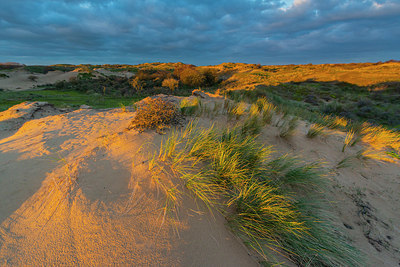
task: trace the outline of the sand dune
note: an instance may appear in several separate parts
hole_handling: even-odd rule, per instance
[[[116,264],[120,265],[153,266],[250,266],[257,265],[244,246],[226,229],[224,218],[217,214],[212,215],[190,197],[184,200],[185,205],[180,207],[177,216],[164,216],[163,210],[164,198],[157,190],[150,177],[145,164],[149,151],[137,152],[146,142],[159,143],[162,137],[156,133],[139,134],[134,131],[124,131],[134,114],[117,110],[106,111],[82,110],[60,115],[47,116],[27,121],[16,132],[9,128],[12,133],[0,141],[0,203],[0,263],[6,265],[67,265],[104,266]],[[19,110],[37,109],[34,105],[25,103],[18,106]]]
[[[148,161],[152,152],[160,145],[162,136],[154,132],[126,131],[134,112],[123,112],[119,109],[101,110],[82,109],[67,113],[43,103],[22,103],[0,114],[0,239],[0,264],[18,266],[68,265],[101,266],[115,265],[159,266],[257,266],[257,257],[242,244],[227,228],[225,219],[216,212],[212,214],[188,194],[184,198],[176,214],[164,216],[164,197],[152,180],[148,168]],[[395,163],[383,163],[371,160],[366,162],[358,160],[349,168],[336,169],[337,163],[347,155],[354,153],[360,149],[361,144],[348,148],[344,154],[340,151],[346,134],[332,130],[329,136],[306,139],[307,125],[303,122],[290,141],[277,138],[277,127],[267,126],[259,137],[259,141],[268,145],[274,144],[278,154],[293,153],[311,161],[322,160],[331,174],[328,189],[325,193],[329,197],[338,225],[342,226],[352,243],[365,254],[371,266],[397,266],[400,261],[400,231],[398,222],[400,218],[400,166]],[[213,121],[202,117],[200,124],[210,125]]]
[[[80,71],[71,71],[67,72],[57,71],[50,71],[46,74],[34,73],[21,69],[15,69],[10,71],[0,71],[0,73],[6,74],[9,77],[0,77],[0,89],[13,90],[23,90],[32,89],[42,85],[53,84],[59,81],[68,81],[72,78],[76,78]],[[134,74],[126,71],[120,72],[114,72],[101,68],[99,69],[95,69],[93,73],[96,77],[105,76],[115,76],[131,78]],[[36,76],[35,80],[31,80],[29,76]]]
[[[25,90],[34,88],[41,85],[52,84],[58,81],[68,81],[69,79],[78,75],[78,73],[74,72],[51,71],[45,74],[31,73],[27,71],[20,69],[4,72],[0,72],[5,74],[10,77],[4,78],[0,78],[0,89],[13,90]],[[36,80],[34,81],[28,78],[31,76],[35,76]]]

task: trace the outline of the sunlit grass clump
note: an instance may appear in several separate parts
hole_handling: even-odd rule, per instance
[[[334,129],[344,129],[350,124],[348,120],[346,118],[335,116],[331,116],[327,115],[322,118],[322,123],[329,128]]]
[[[395,131],[389,130],[381,126],[373,126],[365,122],[362,126],[360,133],[362,142],[369,146],[363,153],[363,156],[374,159],[392,162],[400,152],[400,133]]]
[[[172,132],[169,138],[163,142],[159,151],[153,158],[154,173],[159,173],[165,170],[169,170],[180,178],[193,195],[204,202],[207,206],[216,208],[224,214],[233,230],[268,261],[274,261],[266,248],[277,251],[299,265],[322,266],[357,266],[362,265],[355,249],[346,243],[345,239],[338,234],[324,208],[322,192],[325,177],[319,163],[306,164],[297,158],[286,156],[274,158],[272,148],[258,143],[255,136],[243,131],[244,125],[239,125],[231,129],[219,130],[214,127],[203,129],[190,122],[185,130]],[[250,114],[249,118],[255,118],[256,114]]]
[[[265,98],[259,98],[256,102],[257,107],[258,105],[259,110],[262,114],[262,118],[264,122],[268,124],[271,123],[272,119],[273,116],[276,111],[276,107]]]
[[[342,149],[342,152],[344,152],[347,146],[352,145],[354,141],[355,136],[355,132],[352,130],[351,130],[347,132],[344,142]]]
[[[245,115],[248,108],[248,104],[245,102],[240,102],[236,104],[233,104],[231,108],[228,111],[228,115],[229,119],[236,118],[234,119],[238,120],[244,115]]]
[[[325,127],[318,124],[312,124],[309,129],[307,133],[307,137],[310,138],[315,138],[316,136],[323,135],[325,134],[325,130],[324,132]]]

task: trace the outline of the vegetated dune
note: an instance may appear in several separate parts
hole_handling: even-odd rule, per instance
[[[361,86],[367,86],[384,82],[399,81],[400,63],[396,62],[387,62],[383,63],[361,63],[339,64],[321,64],[315,65],[311,64],[303,65],[266,65],[264,66],[252,64],[226,63],[211,67],[218,69],[223,76],[224,80],[222,84],[225,89],[252,89],[258,85],[277,85],[290,82],[303,82],[309,80],[324,82],[336,81],[349,83]]]
[[[162,136],[153,132],[139,134],[135,131],[125,131],[134,114],[117,109],[104,111],[80,110],[63,114],[56,110],[52,113],[42,114],[42,118],[19,117],[14,114],[37,114],[43,105],[23,103],[2,114],[0,125],[2,134],[0,144],[0,244],[0,263],[7,266],[79,265],[102,266],[115,265],[158,266],[256,266],[257,262],[249,255],[247,250],[225,226],[223,217],[217,213],[212,214],[193,198],[186,196],[175,217],[164,213],[165,199],[149,175],[147,164],[151,153],[154,149],[150,143],[156,146],[160,144]],[[26,122],[19,128],[22,118]],[[11,126],[15,121],[16,127]]]
[[[365,144],[357,144],[341,152],[347,134],[337,130],[327,130],[326,135],[311,139],[306,137],[309,127],[309,123],[301,122],[295,133],[289,141],[277,137],[278,129],[274,128],[263,131],[259,138],[268,144],[272,144],[281,153],[289,153],[300,157],[310,162],[322,162],[328,172],[327,178],[329,182],[327,189],[323,194],[330,200],[330,211],[337,218],[337,222],[343,225],[344,233],[353,244],[357,248],[364,254],[366,266],[397,266],[400,262],[400,230],[399,226],[400,214],[400,161],[396,160],[394,164],[370,159],[365,161],[356,158],[359,151],[369,146]]]
[[[387,82],[399,82],[400,62],[388,61],[390,62],[366,63],[334,64],[321,64],[315,65],[311,64],[301,65],[267,65],[236,63],[224,63],[213,66],[199,66],[198,69],[203,70],[212,69],[216,71],[221,82],[220,89],[228,90],[241,89],[252,89],[258,85],[277,85],[290,82],[302,82],[310,80],[322,82],[329,82],[334,81],[345,82],[361,86],[367,86]],[[56,65],[48,66],[51,68],[62,67],[65,72],[59,71],[50,71],[45,74],[26,71],[24,68],[20,67],[14,69],[0,70],[0,74],[4,74],[8,76],[0,76],[0,89],[15,90],[22,90],[31,89],[37,86],[54,83],[58,81],[69,81],[70,77],[75,77],[81,72],[85,72],[90,71],[95,77],[104,76],[115,76],[131,78],[136,71],[165,71],[170,72],[177,68],[186,65],[182,63],[145,63],[136,65],[111,65],[107,64],[103,65]],[[28,78],[32,75],[37,77],[35,81]],[[66,71],[74,68],[74,71]],[[47,66],[39,66],[43,68]]]
[[[77,77],[78,73],[76,72],[49,71],[48,73],[44,74],[36,73],[32,73],[23,69],[15,69],[7,72],[1,72],[9,76],[6,78],[0,78],[0,88],[8,90],[25,90],[33,88],[37,86],[56,83],[58,81],[67,81],[73,77]]]
[[[6,265],[88,265],[215,266],[256,266],[259,259],[252,250],[248,250],[227,228],[225,219],[215,210],[211,213],[200,201],[195,199],[170,172],[168,176],[176,187],[186,193],[179,202],[176,213],[165,212],[166,198],[149,171],[149,165],[153,155],[171,131],[167,130],[165,136],[149,131],[141,133],[127,128],[136,113],[119,109],[99,110],[82,109],[67,113],[43,104],[22,103],[0,114],[0,252],[0,263]],[[293,136],[285,139],[278,136],[279,130],[275,123],[264,127],[257,139],[262,144],[273,145],[277,155],[291,153],[309,161],[323,161],[327,172],[328,187],[324,193],[330,200],[334,220],[349,239],[364,255],[366,262],[372,266],[397,266],[400,261],[400,238],[398,224],[400,217],[400,164],[396,163],[385,163],[372,160],[361,160],[353,157],[365,144],[359,143],[341,152],[346,134],[340,131],[326,130],[328,134],[310,139],[306,137],[309,126],[302,121]],[[232,126],[235,122],[228,122],[226,116],[210,110],[199,116],[199,126],[207,128],[214,123],[219,127]],[[211,98],[205,101],[212,106],[219,101],[222,107],[223,100]],[[339,165],[344,158],[351,158],[351,166]],[[279,262],[290,265],[290,260],[276,256]]]
[[[0,89],[13,90],[25,90],[35,88],[44,85],[53,84],[59,81],[69,81],[72,79],[77,77],[81,70],[62,72],[64,71],[50,71],[45,74],[39,73],[33,73],[21,68],[5,71],[0,71],[0,72],[8,76],[4,77],[0,77]],[[122,77],[127,77],[129,78],[133,76],[133,73],[126,71],[116,72],[112,72],[105,69],[101,68],[93,71],[93,75],[96,77],[101,76],[110,76],[112,75]]]
[[[131,78],[131,77],[135,75],[131,72],[127,71],[122,71],[118,72],[107,70],[109,69],[101,68],[95,68],[97,69],[93,69],[100,74],[107,76],[115,75],[115,76]]]

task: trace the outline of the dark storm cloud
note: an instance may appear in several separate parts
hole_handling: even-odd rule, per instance
[[[150,0],[141,1],[125,0],[106,1],[52,0],[25,1],[20,0],[0,1],[0,61],[18,61],[28,63],[57,63],[61,62],[82,63],[134,63],[156,61],[181,61],[197,64],[214,64],[226,61],[261,63],[265,64],[323,62],[375,61],[400,58],[400,1],[368,0],[327,0],[323,1],[311,0],[277,1],[255,0],[244,1],[236,0],[206,1],[182,0],[172,1]]]

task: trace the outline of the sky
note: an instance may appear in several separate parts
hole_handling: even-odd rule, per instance
[[[26,64],[55,64],[59,63],[84,64],[136,64],[148,62],[181,62],[199,65],[212,65],[224,62],[238,62],[268,65],[277,64],[307,64],[363,62],[374,62],[400,59],[400,0],[170,0],[166,1],[154,0],[0,0],[0,62],[18,62]]]

